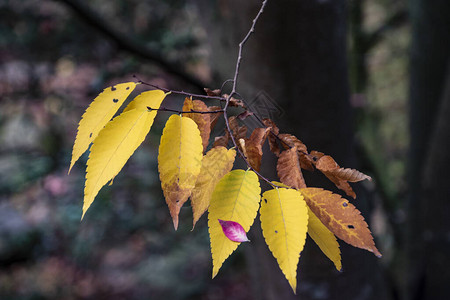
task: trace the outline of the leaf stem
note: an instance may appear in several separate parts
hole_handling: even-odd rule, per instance
[[[192,97],[206,99],[213,99],[226,102],[226,98],[221,96],[212,96],[196,94],[186,92],[182,91],[178,91],[165,88],[149,83],[145,82],[141,80],[138,80],[139,83],[161,90],[165,92],[169,92],[175,94],[183,95],[187,97]]]
[[[163,107],[158,108],[160,109],[155,109],[148,106],[147,105],[147,109],[150,111],[159,111],[174,112],[179,114],[184,113],[190,113],[207,114],[222,113],[224,112],[223,108],[222,110],[210,111],[198,111],[194,110],[184,111],[176,110]]]

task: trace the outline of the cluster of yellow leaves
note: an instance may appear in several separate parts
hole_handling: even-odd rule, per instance
[[[77,160],[93,142],[87,164],[85,190],[84,194],[83,217],[102,187],[117,175],[134,152],[144,140],[152,125],[156,114],[155,110],[150,111],[146,107],[159,108],[166,95],[163,91],[157,90],[144,92],[135,98],[124,110],[120,115],[110,120],[137,85],[133,81],[116,85],[105,89],[91,104],[83,115],[78,127],[78,131],[74,144],[69,172]]]
[[[207,210],[213,265],[212,277],[216,276],[224,262],[240,243],[231,240],[225,233],[219,220],[239,225],[241,230],[248,232],[259,212],[264,239],[295,294],[297,281],[297,265],[308,234],[339,271],[342,266],[338,238],[352,245],[372,252],[378,256],[382,256],[375,246],[370,230],[359,211],[348,201],[337,194],[318,188],[308,188],[303,177],[302,170],[319,170],[349,196],[356,197],[348,182],[355,182],[371,178],[357,170],[341,168],[332,157],[316,151],[309,153],[306,145],[293,135],[281,133],[273,121],[269,119],[263,120],[265,127],[255,129],[247,138],[247,127],[239,125],[237,117],[230,117],[228,121],[234,138],[251,168],[247,170],[232,170],[236,155],[236,149],[227,149],[230,133],[226,130],[224,136],[214,138],[213,147],[207,152],[211,131],[220,115],[220,107],[208,107],[203,101],[186,98],[181,113],[170,116],[165,125],[161,138],[158,157],[158,168],[163,192],[176,230],[178,226],[180,209],[190,197],[193,213],[193,227]],[[92,103],[82,117],[74,145],[69,172],[78,158],[92,145],[87,165],[83,210],[83,216],[102,187],[117,175],[134,152],[144,140],[152,125],[157,112],[166,94],[159,90],[140,93],[116,118],[110,120],[135,87],[136,83],[128,82],[105,89]],[[263,145],[267,139],[272,152],[278,157],[277,172],[281,182],[272,182],[272,188],[262,194],[258,176],[254,171],[259,171],[263,154]],[[235,99],[235,106],[244,107]]]

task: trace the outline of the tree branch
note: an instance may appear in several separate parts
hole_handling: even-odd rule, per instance
[[[206,99],[213,99],[221,101],[226,101],[226,98],[224,97],[218,96],[214,96],[195,94],[191,93],[182,91],[178,91],[165,88],[152,84],[145,82],[141,80],[138,80],[139,83],[158,89],[163,91],[167,93],[177,94],[182,95],[189,97],[201,98]]]
[[[221,113],[225,112],[223,110],[209,111],[195,111],[197,110],[182,111],[171,109],[170,109],[163,107],[158,108],[160,109],[155,109],[148,106],[147,105],[147,109],[150,111],[159,111],[174,112],[180,114],[185,113],[189,113],[208,114]]]
[[[115,43],[117,47],[130,53],[155,63],[169,73],[176,76],[184,81],[202,91],[205,85],[202,81],[190,74],[184,71],[184,66],[167,60],[160,54],[131,38],[117,31],[108,25],[106,21],[99,15],[89,8],[90,7],[81,1],[73,0],[54,0],[60,2],[71,8],[84,22],[101,32],[105,36]]]
[[[371,33],[368,33],[366,36],[365,48],[366,52],[376,46],[381,40],[388,30],[398,27],[406,22],[409,18],[408,13],[405,9],[400,9],[394,13],[389,17],[387,19],[382,25]]]
[[[231,130],[228,118],[227,109],[230,103],[230,101],[233,95],[236,94],[237,81],[239,73],[239,70],[242,58],[242,51],[243,47],[251,35],[254,31],[256,23],[263,12],[268,0],[264,0],[258,13],[254,19],[252,25],[250,29],[244,38],[239,44],[238,58],[237,58],[235,71],[233,81],[232,90],[226,98],[226,103],[223,109],[224,113],[224,118],[227,130],[230,136],[234,146],[241,157],[246,163],[249,168],[254,172],[263,180],[273,187],[276,187],[272,182],[263,176],[256,170],[253,168],[237,144]]]
[[[250,169],[258,175],[258,177],[273,187],[282,187],[277,184],[275,184],[265,177],[252,167],[247,158],[238,145],[231,130],[228,118],[228,114],[227,110],[233,99],[233,95],[240,95],[237,91],[237,81],[239,74],[240,65],[242,60],[242,54],[243,48],[253,32],[254,32],[256,23],[263,12],[268,1],[269,0],[264,0],[258,13],[253,20],[251,27],[244,38],[239,44],[238,55],[233,79],[229,79],[224,82],[221,89],[222,90],[225,84],[232,81],[232,90],[229,95],[215,96],[194,94],[182,91],[176,91],[159,87],[159,86],[144,82],[140,79],[138,82],[154,88],[163,90],[164,92],[183,95],[190,97],[195,97],[207,99],[214,99],[226,102],[223,109],[209,112],[203,112],[191,110],[192,111],[181,111],[164,108],[154,109],[150,107],[147,107],[148,110],[152,110],[165,111],[179,113],[198,113],[202,114],[209,113],[219,113],[223,112],[227,131],[232,140],[233,146],[237,151],[240,157],[244,160],[248,167]],[[267,128],[259,116],[254,113],[253,114],[256,118],[263,126]],[[271,134],[275,135],[281,142],[287,144],[283,141],[271,130]],[[73,1],[71,0],[62,0],[65,1]]]

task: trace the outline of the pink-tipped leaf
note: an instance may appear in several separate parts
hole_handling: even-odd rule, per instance
[[[236,242],[248,242],[251,241],[247,238],[246,233],[244,229],[238,222],[230,221],[226,221],[218,219],[219,222],[226,237],[230,240]]]

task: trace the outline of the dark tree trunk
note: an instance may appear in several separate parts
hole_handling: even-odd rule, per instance
[[[341,165],[354,166],[355,162],[352,122],[352,112],[349,102],[349,90],[346,51],[346,1],[303,0],[299,1],[270,1],[256,27],[256,31],[245,47],[237,91],[250,103],[262,89],[270,96],[263,100],[273,99],[283,110],[283,116],[273,116],[283,132],[295,134],[310,147],[332,155]],[[292,291],[264,242],[256,220],[253,230],[252,247],[248,247],[248,263],[255,282],[255,299],[390,299],[377,260],[371,253],[348,247],[341,242],[344,272],[338,273],[327,259],[309,239],[300,259],[297,296],[293,295]],[[233,77],[238,44],[245,34],[260,6],[261,1],[218,1],[216,6],[205,0],[198,6],[210,38],[211,48],[211,65],[217,73],[218,87],[224,79]],[[334,189],[319,176],[307,177],[309,185]],[[358,201],[354,202],[368,217],[367,199],[360,190]],[[275,180],[274,165],[262,171]]]
[[[411,0],[411,18],[413,22],[413,34],[411,58],[410,100],[411,144],[409,174],[410,195],[408,205],[409,218],[408,245],[408,299],[448,299],[448,284],[450,280],[450,218],[450,174],[447,170],[450,166],[450,154],[448,150],[450,137],[450,2],[446,0],[433,1],[423,0]]]

